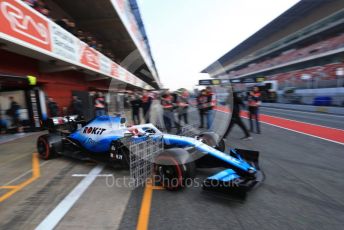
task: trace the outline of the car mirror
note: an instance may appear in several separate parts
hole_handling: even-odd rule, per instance
[[[133,135],[133,134],[129,132],[125,132],[124,135],[124,137],[132,137]]]

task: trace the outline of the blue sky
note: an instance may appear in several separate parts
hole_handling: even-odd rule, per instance
[[[172,89],[183,87],[191,89],[197,84],[199,79],[204,79],[208,78],[208,74],[200,74],[200,71],[268,23],[300,0],[138,0],[139,5],[145,27],[150,43],[154,59],[156,63],[160,78],[165,87]]]

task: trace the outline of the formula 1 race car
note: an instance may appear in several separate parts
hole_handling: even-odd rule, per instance
[[[150,124],[139,125],[131,127],[126,127],[126,119],[120,116],[100,116],[86,123],[78,122],[75,117],[59,118],[50,119],[49,133],[39,137],[37,141],[38,152],[41,158],[48,160],[58,155],[63,155],[80,159],[85,159],[92,158],[96,160],[104,161],[110,164],[118,164],[124,167],[128,167],[130,159],[130,152],[125,143],[145,141],[148,138],[154,141],[162,141],[164,149],[155,156],[153,166],[155,175],[162,178],[159,182],[162,186],[169,190],[177,190],[183,187],[188,179],[195,178],[196,168],[218,168],[217,173],[205,179],[203,185],[204,189],[209,190],[230,191],[236,193],[244,193],[255,186],[260,180],[260,171],[258,163],[259,152],[248,150],[226,148],[224,142],[216,133],[210,132],[202,133],[195,137],[188,137],[162,133],[154,125]],[[64,125],[64,129],[56,128]],[[67,124],[69,128],[65,128]]]

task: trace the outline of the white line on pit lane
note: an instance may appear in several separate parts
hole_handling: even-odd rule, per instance
[[[274,115],[265,114],[263,113],[265,112],[261,113],[263,115],[277,118],[281,119],[288,120],[301,123],[308,124],[312,125],[326,128],[331,129],[342,131],[343,131],[343,129],[337,128],[332,127],[318,124],[302,121],[294,119],[287,118]],[[270,124],[269,122],[268,124]]]
[[[316,138],[327,141],[338,144],[343,145],[344,145],[344,143],[336,141],[321,137],[306,133],[287,128],[277,125],[272,124],[267,122],[261,121],[260,122],[262,123],[273,126],[279,128],[294,132],[301,134],[302,134]],[[243,117],[244,119],[248,119],[249,118]]]
[[[82,195],[93,182],[101,172],[104,168],[106,166],[102,164],[94,167],[80,183],[55,207],[55,209],[34,229],[39,230],[47,230],[54,229],[62,219],[79,199]]]
[[[262,123],[276,127],[290,131],[302,134],[316,138],[320,139],[334,143],[342,145],[344,145],[344,143],[329,139],[325,138],[310,134],[304,132],[298,131],[273,124],[268,122],[260,121]],[[285,118],[281,118],[282,119],[294,121],[302,123],[304,123],[319,126],[331,129],[338,130],[342,131],[342,129],[338,129],[325,126],[309,123],[296,120],[289,119]],[[268,116],[280,118],[276,116],[270,115],[268,115],[263,113],[261,114],[266,115]],[[248,117],[240,116],[245,119],[249,119]],[[226,112],[222,112],[224,111],[216,110],[223,113],[228,113]]]
[[[308,124],[312,125],[326,128],[336,130],[343,131],[343,129],[330,127],[331,126],[327,126],[311,123],[294,119],[287,118],[274,115],[264,114],[266,113],[262,112],[261,115],[269,116],[272,117],[287,120],[296,122],[301,123]],[[292,131],[297,132],[297,131],[291,129],[285,128],[281,126],[270,124],[272,123],[266,122],[260,121],[260,122],[271,125],[277,127]],[[332,141],[328,139],[315,136],[301,132],[299,132],[307,135],[319,138],[325,140]],[[219,110],[215,110],[223,113],[229,113]],[[331,142],[342,144],[344,143],[333,141]],[[240,116],[245,119],[249,119],[248,117]]]
[[[97,177],[112,177],[115,175],[111,174],[101,174],[97,175]],[[88,174],[73,174],[72,177],[84,177],[88,176]]]

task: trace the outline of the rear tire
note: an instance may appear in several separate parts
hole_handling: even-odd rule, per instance
[[[53,158],[54,156],[55,158],[55,154],[53,150],[50,145],[47,135],[42,135],[44,136],[40,136],[37,141],[37,150],[39,155],[41,159],[48,160]]]

